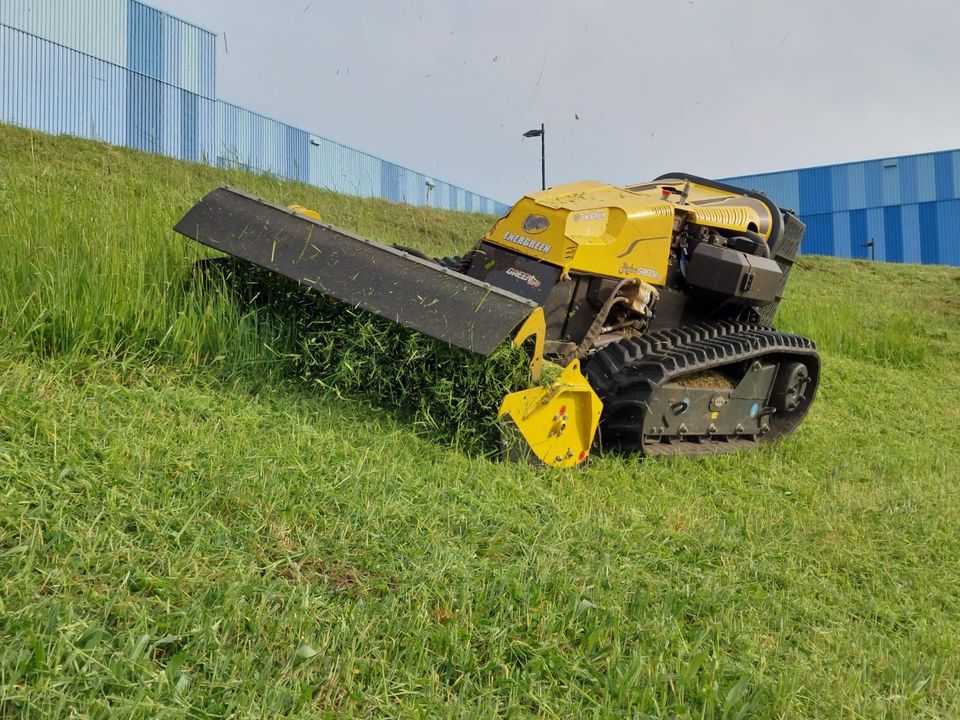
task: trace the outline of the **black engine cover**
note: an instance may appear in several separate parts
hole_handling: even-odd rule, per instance
[[[782,282],[782,271],[775,260],[704,242],[694,248],[687,263],[686,281],[691,286],[732,299],[738,299],[741,304],[762,305],[775,301]]]

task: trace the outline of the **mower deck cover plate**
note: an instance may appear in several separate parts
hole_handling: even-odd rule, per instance
[[[209,192],[174,226],[176,231],[207,246],[273,271],[314,290],[461,348],[488,357],[538,305],[529,300],[392,247],[371,241],[330,225],[225,186]]]

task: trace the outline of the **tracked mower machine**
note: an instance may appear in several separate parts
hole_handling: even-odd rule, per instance
[[[789,434],[805,416],[816,392],[821,362],[812,341],[771,328],[804,231],[804,224],[760,194],[675,172],[644,184],[621,188],[590,181],[560,186],[525,196],[463,257],[434,260],[413,251],[378,243],[326,224],[304,208],[276,206],[227,186],[210,192],[181,219],[174,229],[198,242],[293,280],[311,289],[485,357],[506,341],[530,349],[532,377],[539,381],[544,359],[562,368],[551,380],[505,396],[499,411],[510,431],[518,435],[532,455],[551,466],[574,466],[584,461],[594,447],[648,455],[694,455],[748,449]]]

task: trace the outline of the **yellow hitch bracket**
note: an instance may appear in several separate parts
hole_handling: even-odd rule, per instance
[[[531,376],[534,381],[539,380],[542,372],[544,345],[546,332],[545,317],[542,307],[536,307],[521,325],[513,340],[513,344],[519,349],[529,337],[535,336],[535,346],[530,365]]]
[[[518,431],[529,450],[543,463],[558,467],[570,467],[580,464],[588,457],[598,425],[603,404],[580,370],[579,359],[568,365],[550,386],[537,387],[505,395],[498,414]]]

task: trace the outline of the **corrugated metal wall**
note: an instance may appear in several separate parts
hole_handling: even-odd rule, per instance
[[[947,151],[731,178],[727,182],[747,188],[761,190],[782,206],[796,210],[809,227],[801,250],[806,253],[861,258],[871,257],[867,243],[873,241],[876,259],[894,262],[930,263],[960,266],[960,150]]]
[[[69,134],[188,160],[269,173],[341,192],[411,204],[501,214],[508,209],[503,204],[216,98],[215,34],[135,0],[0,0],[0,121],[56,134]]]

